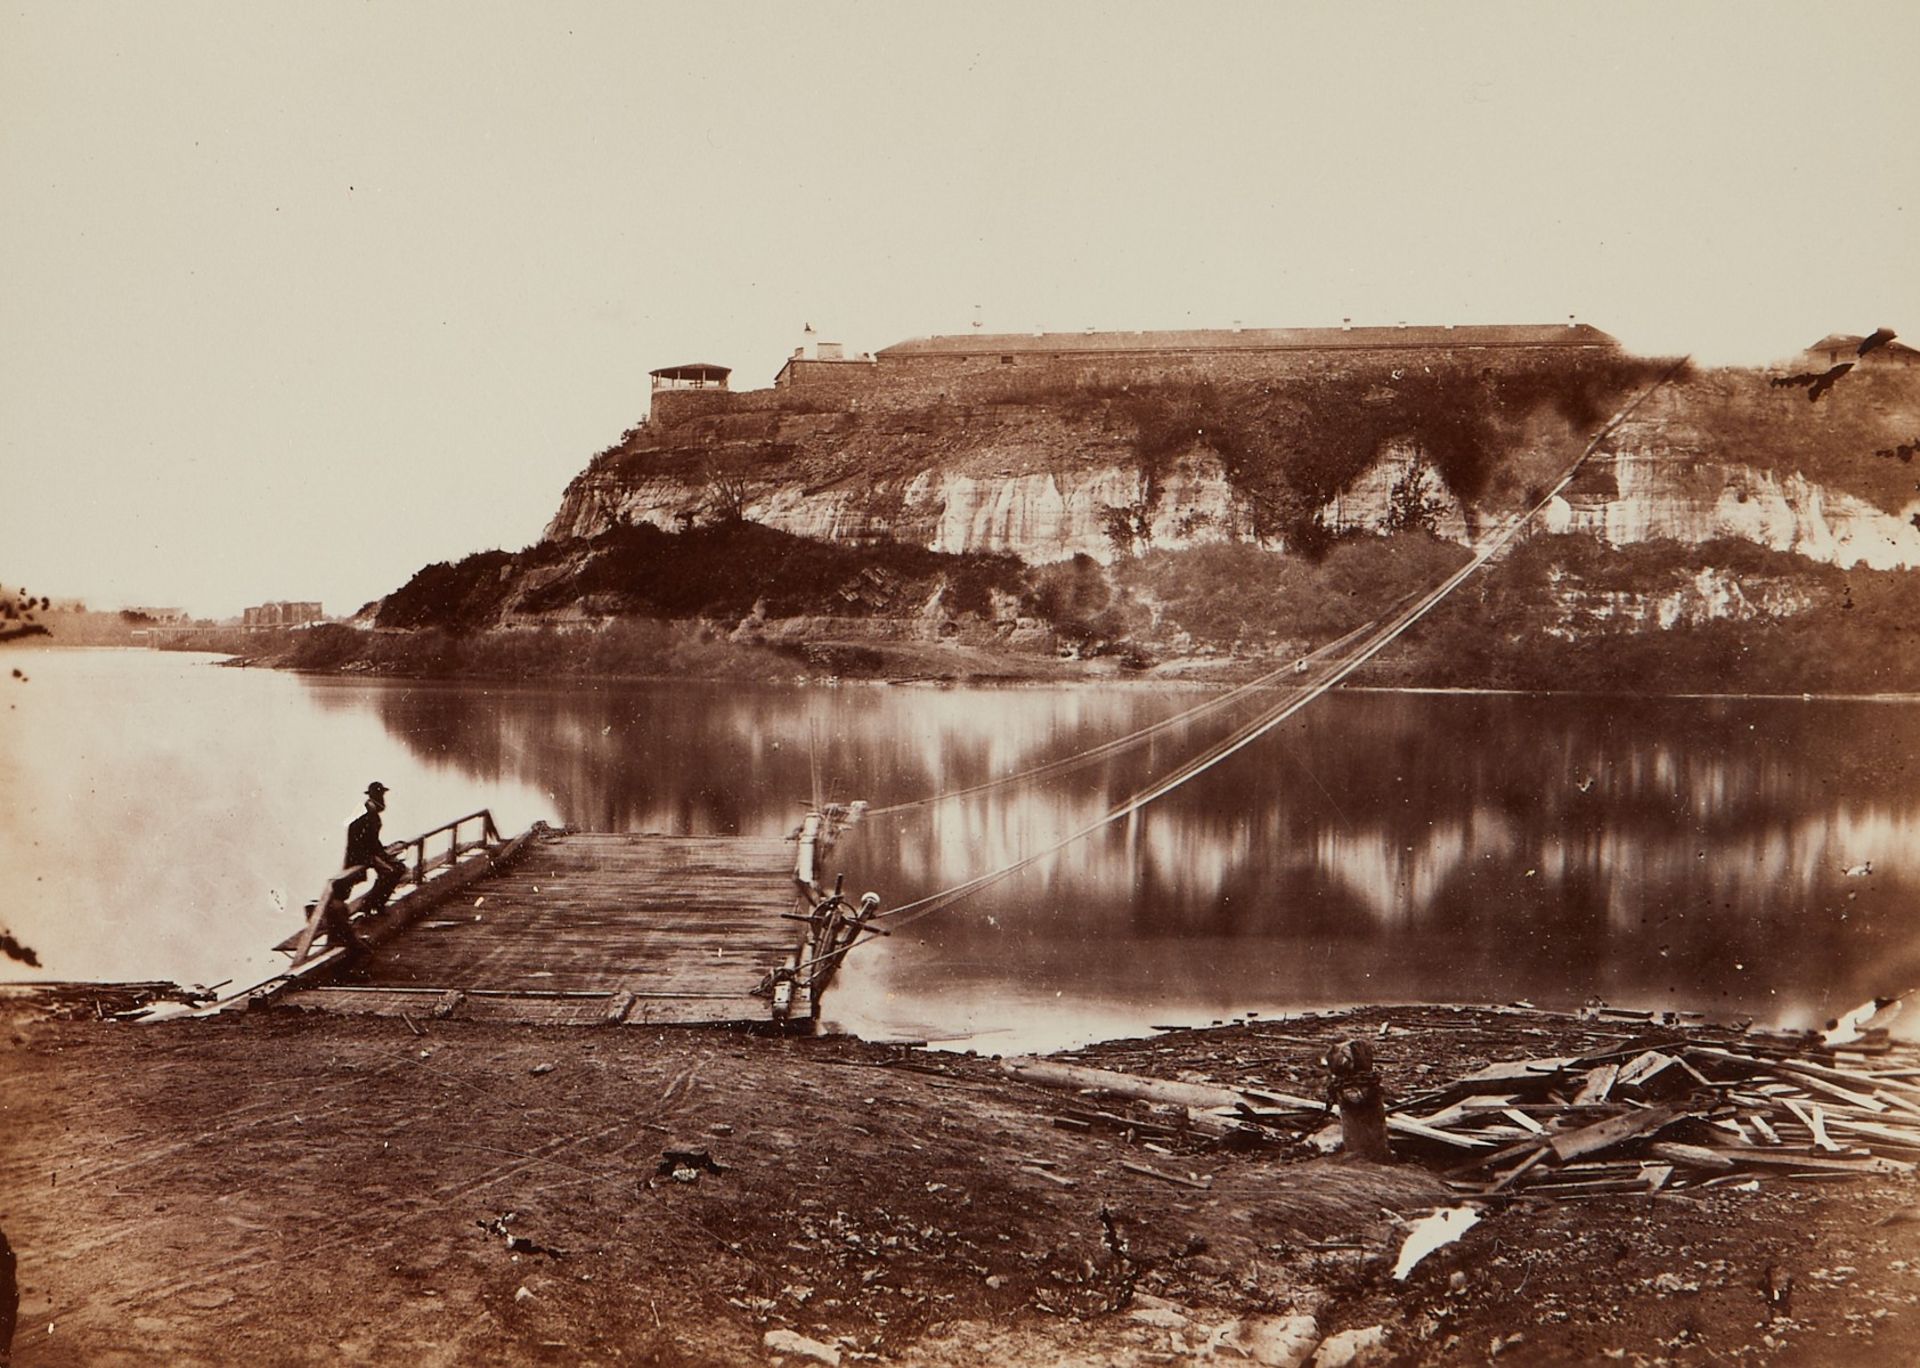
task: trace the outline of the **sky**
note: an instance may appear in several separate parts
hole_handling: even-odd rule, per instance
[[[570,478],[646,413],[649,369],[695,359],[733,366],[735,388],[766,387],[807,326],[860,352],[928,333],[1002,330],[1583,320],[1638,350],[1728,364],[1779,359],[1831,331],[1920,328],[1918,6],[1899,0],[1847,4],[1365,5],[1122,4],[154,3],[6,2],[0,20],[0,579],[33,592],[223,616],[268,599],[318,599],[339,614],[394,588],[425,563],[536,541]]]

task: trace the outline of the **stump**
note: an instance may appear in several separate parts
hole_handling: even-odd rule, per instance
[[[1371,1046],[1364,1040],[1343,1041],[1330,1049],[1325,1061],[1329,1071],[1329,1092],[1340,1112],[1343,1152],[1356,1158],[1381,1164],[1391,1160],[1387,1137],[1384,1089],[1375,1067]]]

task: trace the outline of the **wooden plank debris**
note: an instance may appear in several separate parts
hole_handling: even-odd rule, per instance
[[[1450,1187],[1506,1199],[1521,1195],[1596,1199],[1714,1185],[1742,1187],[1760,1172],[1783,1181],[1809,1182],[1914,1172],[1920,1151],[1920,1096],[1895,1067],[1867,1072],[1836,1067],[1835,1057],[1812,1036],[1732,1035],[1716,1027],[1670,1024],[1615,1051],[1574,1059],[1558,1057],[1497,1062],[1422,1094],[1419,1116],[1394,1115],[1395,1139],[1458,1155],[1478,1140],[1482,1151],[1447,1170]],[[1897,1066],[1912,1060],[1913,1048],[1887,1043]]]
[[[1585,1105],[1603,1103],[1608,1100],[1612,1088],[1615,1084],[1622,1068],[1616,1062],[1597,1066],[1586,1075],[1586,1081],[1572,1101],[1577,1105]]]
[[[1810,1132],[1816,1145],[1823,1150],[1838,1152],[1839,1147],[1830,1137],[1825,1126],[1824,1115],[1819,1105],[1811,1103],[1803,1104],[1790,1097],[1783,1097],[1781,1102]]]
[[[1129,1171],[1159,1179],[1168,1182],[1200,1190],[1209,1190],[1212,1186],[1212,1177],[1196,1178],[1170,1172],[1148,1165],[1129,1160],[1120,1160],[1120,1167]]]
[[[1556,1155],[1563,1163],[1587,1154],[1604,1150],[1622,1142],[1663,1128],[1684,1113],[1677,1108],[1661,1106],[1625,1112],[1569,1133],[1551,1137],[1548,1143]]]
[[[1645,1030],[1586,1056],[1498,1060],[1438,1084],[1424,1077],[1418,1094],[1388,1100],[1387,1125],[1397,1159],[1432,1164],[1462,1200],[1623,1200],[1711,1187],[1735,1192],[1758,1190],[1759,1180],[1800,1184],[1920,1173],[1920,1085],[1920,1052],[1904,1042],[1883,1041],[1889,1054],[1873,1072],[1841,1060],[1814,1035],[1729,1029],[1682,1016],[1655,1023],[1642,1017]],[[1116,1132],[1153,1152],[1186,1154],[1224,1141],[1304,1142],[1325,1152],[1340,1146],[1340,1129],[1321,1100],[1279,1091],[1257,1076],[1236,1081],[1214,1064],[1220,1083],[1157,1079],[1053,1060],[1015,1059],[1001,1065],[1012,1077],[1105,1100],[1062,1109],[1057,1124],[1075,1133]],[[1181,1184],[1178,1174],[1126,1160],[1122,1167]],[[1395,1077],[1394,1060],[1384,1048],[1377,1070],[1390,1089]],[[1303,1052],[1294,1077],[1306,1076],[1313,1058]]]
[[[1733,1161],[1717,1151],[1707,1147],[1674,1142],[1655,1142],[1647,1146],[1647,1152],[1654,1157],[1665,1160],[1677,1167],[1727,1171],[1733,1168]]]

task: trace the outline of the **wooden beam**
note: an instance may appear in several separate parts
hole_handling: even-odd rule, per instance
[[[1550,1137],[1548,1143],[1562,1163],[1652,1131],[1656,1131],[1687,1113],[1682,1108],[1658,1106],[1614,1116],[1578,1130]]]

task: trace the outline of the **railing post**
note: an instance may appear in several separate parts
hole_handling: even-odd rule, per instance
[[[424,882],[425,840],[423,836],[413,841],[414,853],[414,861],[413,882],[417,884]]]

